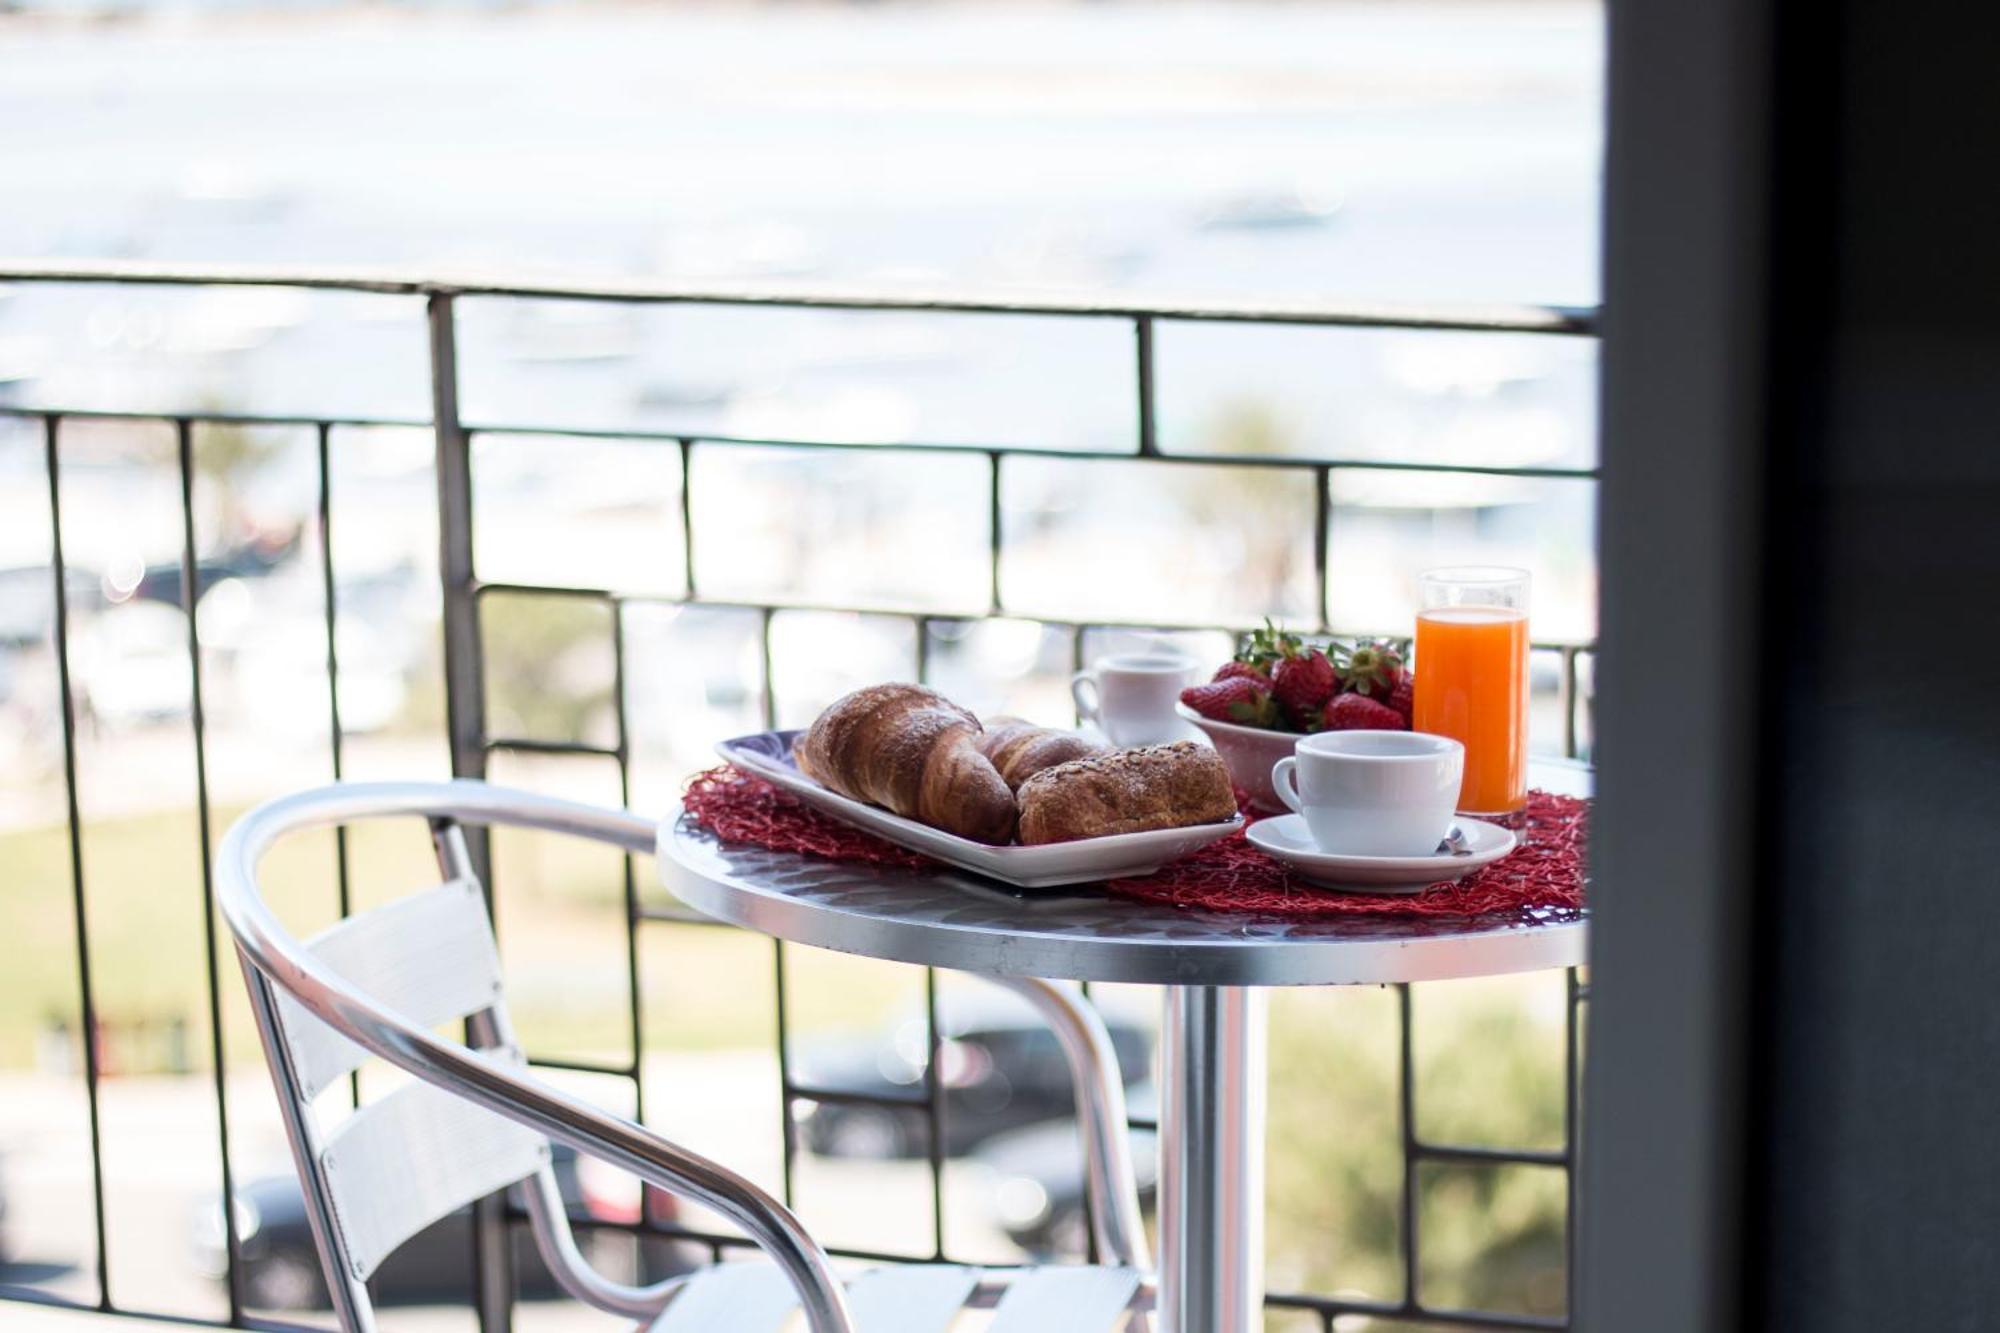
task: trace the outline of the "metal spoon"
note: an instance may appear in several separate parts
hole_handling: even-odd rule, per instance
[[[1439,843],[1435,854],[1442,855],[1448,854],[1457,857],[1468,857],[1473,854],[1470,845],[1461,827],[1453,824],[1444,839]]]

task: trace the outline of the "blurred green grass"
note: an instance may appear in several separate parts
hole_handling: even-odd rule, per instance
[[[610,850],[543,835],[507,831],[494,838],[495,917],[517,1026],[531,1053],[617,1061],[630,1053],[622,858]],[[191,810],[89,820],[82,842],[93,994],[108,1044],[117,1033],[181,1026],[201,1068],[209,1033],[199,843]],[[67,830],[53,825],[0,834],[0,1070],[32,1066],[39,1036],[59,1023],[76,1032],[80,1005]],[[767,940],[720,927],[643,923],[640,927],[641,995],[649,1042],[693,1050],[768,1045],[775,1035],[773,945]],[[883,963],[860,971],[816,950],[789,949],[794,1027],[801,1030],[863,1026],[879,1020],[908,999],[911,970]],[[437,880],[425,828],[417,819],[357,825],[347,836],[349,883],[358,909]],[[336,919],[337,883],[333,833],[298,834],[273,849],[262,870],[266,899],[294,932],[317,930]],[[256,1041],[226,931],[217,926],[226,1056],[231,1064],[256,1061]],[[662,901],[649,858],[637,858],[633,872],[648,901]],[[239,810],[215,810],[216,841]]]

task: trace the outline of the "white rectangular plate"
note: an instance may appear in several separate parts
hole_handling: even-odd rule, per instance
[[[1024,888],[1041,888],[1145,875],[1243,827],[1240,814],[1225,822],[1028,846],[992,846],[966,839],[831,791],[798,771],[790,754],[796,730],[753,734],[721,742],[716,751],[727,762],[792,792],[815,809],[943,862]]]

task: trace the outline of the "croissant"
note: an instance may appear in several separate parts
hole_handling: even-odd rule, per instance
[[[979,749],[994,764],[1009,787],[1017,792],[1022,784],[1037,773],[1070,760],[1108,753],[1111,748],[1108,744],[1075,731],[1044,728],[1014,717],[996,717],[988,719],[976,742]]]
[[[998,845],[1012,841],[1017,809],[1013,792],[977,743],[982,727],[974,715],[929,689],[915,684],[882,684],[851,692],[827,708],[794,744],[794,759],[803,773],[836,792],[970,839]]]

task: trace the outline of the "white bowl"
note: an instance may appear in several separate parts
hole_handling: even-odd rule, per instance
[[[1175,703],[1176,712],[1206,735],[1225,763],[1235,784],[1247,792],[1254,806],[1262,812],[1287,813],[1272,785],[1272,770],[1279,760],[1291,755],[1303,733],[1267,729],[1214,720],[1203,716],[1184,703]]]

